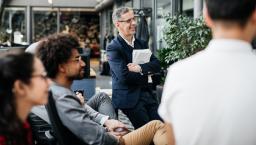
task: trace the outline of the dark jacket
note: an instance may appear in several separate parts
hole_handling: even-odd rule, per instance
[[[148,85],[148,74],[152,74],[156,73],[160,71],[160,64],[157,58],[153,55],[151,55],[150,62],[144,64],[140,64],[142,70],[143,76],[139,73],[131,72],[128,69],[127,64],[132,62],[132,55],[133,49],[147,49],[147,44],[141,40],[135,39],[134,48],[128,45],[122,37],[119,34],[115,39],[114,38],[107,47],[107,54],[108,60],[112,74],[112,90],[113,88],[112,96],[113,104],[115,108],[119,108],[124,109],[133,108],[137,103],[139,99],[141,91]]]
[[[79,138],[89,145],[116,145],[118,144],[118,140],[113,136],[107,132],[106,132],[105,128],[94,121],[93,120],[90,111],[88,110],[89,106],[86,107],[80,104],[78,97],[77,98],[72,90],[71,90],[55,84],[53,84],[49,87],[52,92],[56,103],[56,108],[61,121],[62,121],[63,125],[65,126]]]

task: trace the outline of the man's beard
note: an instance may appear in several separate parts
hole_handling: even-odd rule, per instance
[[[73,81],[74,80],[80,80],[84,78],[84,73],[81,69],[81,71],[79,71],[79,73],[72,76],[68,76],[68,79]]]

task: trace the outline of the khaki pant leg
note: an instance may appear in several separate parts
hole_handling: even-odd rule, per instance
[[[145,125],[131,132],[124,136],[123,135],[124,142],[125,140],[125,145],[148,145],[153,141],[155,145],[167,145],[166,127],[161,121],[155,120],[153,121],[151,121]]]

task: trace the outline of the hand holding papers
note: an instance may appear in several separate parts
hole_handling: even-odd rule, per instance
[[[149,62],[150,58],[152,54],[153,53],[149,50],[151,49],[144,49],[136,50],[137,49],[133,50],[133,59],[132,57],[133,63],[138,64],[143,64]]]
[[[128,63],[130,64],[127,64],[127,68],[128,66],[129,71],[134,72],[140,73],[141,72],[141,68],[140,65],[132,63]]]
[[[137,49],[133,50],[133,56],[132,60],[133,58],[133,63],[136,64],[141,64],[148,63],[150,60],[150,56],[151,58],[152,53],[150,49],[144,49],[136,50]],[[148,78],[148,82],[151,83],[152,81],[151,75],[149,75]]]
[[[141,68],[139,64],[143,64],[149,62],[150,60],[150,56],[151,58],[152,52],[148,49],[144,49],[136,50],[137,49],[133,50],[133,59],[132,57],[133,63],[131,63],[127,64],[127,66],[129,70],[129,71],[134,72],[141,72]]]

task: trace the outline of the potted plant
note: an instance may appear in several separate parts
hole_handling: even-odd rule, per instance
[[[162,48],[157,51],[157,55],[164,73],[162,81],[162,86],[157,86],[157,89],[161,89],[163,85],[166,75],[168,66],[175,62],[183,59],[188,57],[205,48],[211,39],[211,32],[210,30],[205,24],[202,17],[195,19],[192,18],[184,15],[177,15],[170,17],[166,17],[166,24],[164,30],[164,37],[163,37],[165,44],[166,44],[164,48]],[[157,94],[162,94],[157,92]]]

